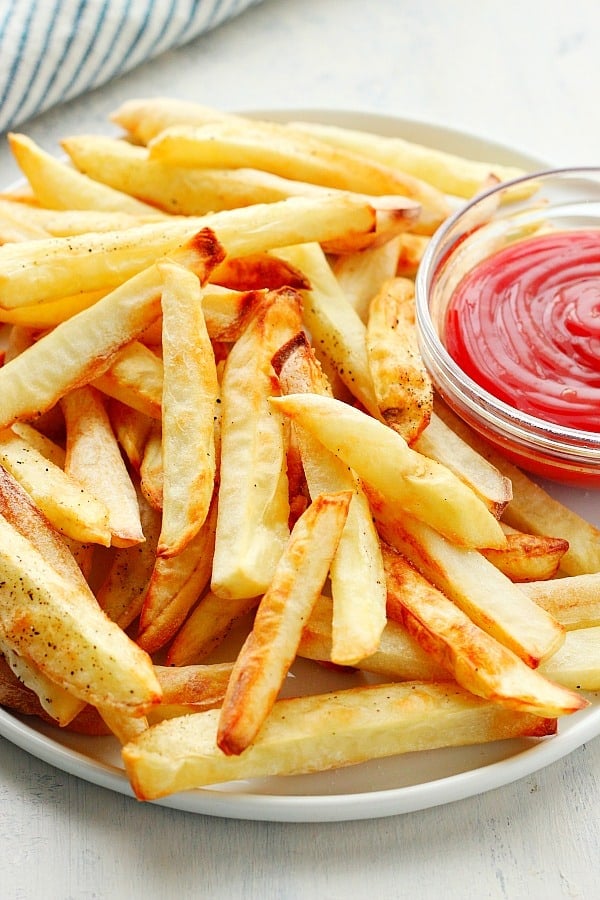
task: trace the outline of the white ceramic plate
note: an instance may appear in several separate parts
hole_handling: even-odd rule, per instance
[[[254,780],[178,794],[161,801],[161,805],[202,814],[245,819],[281,821],[334,821],[369,818],[405,813],[465,798],[518,780],[563,757],[600,733],[600,700],[593,699],[592,707],[561,721],[558,735],[539,741],[518,740],[405,755],[320,774]],[[117,744],[112,738],[87,738],[54,729],[32,719],[22,720],[0,709],[0,734],[22,749],[68,773],[120,793],[132,795],[122,767]],[[256,114],[278,119],[303,118],[395,135],[462,155],[534,169],[545,168],[546,162],[478,137],[423,122],[363,113],[294,110],[290,111],[265,111]],[[551,493],[600,527],[600,493],[581,492],[548,484]],[[302,664],[295,670],[298,678],[312,681],[311,690],[326,690],[340,686],[334,674]]]

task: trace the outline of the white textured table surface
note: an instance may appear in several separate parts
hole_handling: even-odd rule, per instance
[[[79,898],[320,898],[417,897],[424,898],[590,898],[598,896],[598,849],[600,845],[600,741],[596,740],[535,775],[501,789],[443,807],[393,818],[333,824],[284,824],[222,820],[143,805],[65,775],[0,739],[0,897],[4,900]],[[307,107],[358,109],[424,119],[476,132],[560,163],[599,163],[600,131],[597,96],[600,11],[596,0],[520,2],[417,0],[268,0],[231,23],[87,96],[21,127],[48,148],[64,133],[106,129],[106,115],[127,97],[154,94],[179,96],[226,108]],[[0,150],[0,175],[6,184],[17,174],[4,145]]]

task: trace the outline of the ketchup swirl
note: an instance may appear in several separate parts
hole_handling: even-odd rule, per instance
[[[600,230],[574,230],[547,234],[527,239],[497,252],[477,266],[460,282],[449,303],[446,320],[446,346],[450,354],[467,375],[494,396],[520,411],[551,423],[591,432],[600,432]]]

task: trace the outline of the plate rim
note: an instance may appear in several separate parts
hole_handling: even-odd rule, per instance
[[[420,783],[371,791],[337,794],[310,794],[302,795],[230,792],[205,788],[179,793],[151,803],[155,805],[205,815],[246,820],[288,822],[330,822],[371,819],[409,813],[465,799],[517,781],[557,761],[600,734],[600,704],[569,717],[568,727],[554,736],[539,740],[508,757],[467,770]],[[385,133],[420,132],[419,143],[427,143],[425,136],[431,136],[430,146],[446,151],[445,145],[436,143],[439,136],[455,145],[465,143],[476,148],[472,157],[521,166],[533,170],[548,167],[548,161],[528,152],[476,133],[429,120],[374,111],[339,108],[274,108],[243,109],[242,114],[279,120],[304,118],[308,120],[352,124],[347,127],[372,129],[376,126]],[[82,780],[135,799],[124,770],[93,758],[45,734],[23,718],[0,707],[0,736],[36,758]]]

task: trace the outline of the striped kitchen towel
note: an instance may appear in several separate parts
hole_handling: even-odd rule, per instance
[[[100,85],[169,49],[180,46],[261,0],[0,0],[0,131],[4,131],[54,105]]]

